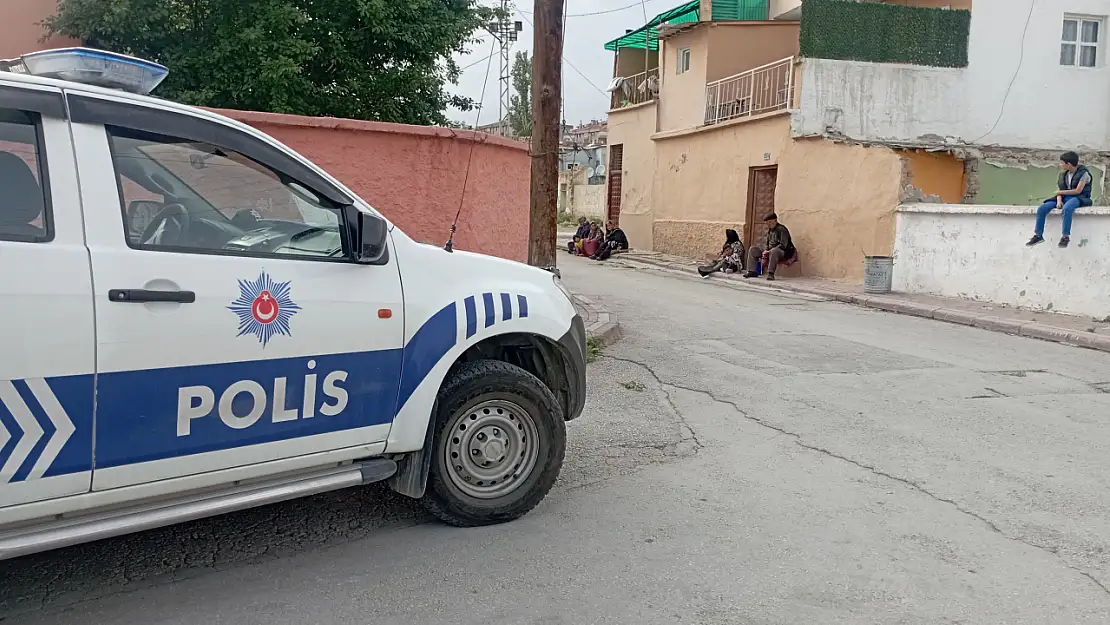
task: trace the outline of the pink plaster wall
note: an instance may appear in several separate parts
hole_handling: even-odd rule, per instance
[[[527,260],[530,160],[527,144],[482,133],[439,128],[333,118],[319,118],[229,110],[215,111],[250,125],[276,138],[330,173],[381,212],[413,239],[442,245],[448,236],[450,225],[458,209],[469,156],[473,153],[455,244],[456,249],[478,252],[523,262]]]
[[[13,58],[22,54],[45,49],[80,45],[79,41],[65,37],[52,37],[44,42],[39,41],[45,34],[45,29],[40,25],[42,21],[54,14],[58,5],[57,0],[0,0],[0,14],[4,18],[0,22],[0,59]]]

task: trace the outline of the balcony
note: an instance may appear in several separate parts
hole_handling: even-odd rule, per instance
[[[658,97],[659,87],[658,68],[654,68],[631,76],[614,79],[610,88],[611,92],[611,111],[652,101]]]
[[[791,108],[794,85],[794,57],[789,57],[706,84],[704,125],[712,125],[735,119],[750,117]]]

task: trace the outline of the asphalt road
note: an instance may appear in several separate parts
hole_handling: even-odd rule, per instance
[[[569,427],[569,448],[563,476],[545,502],[518,523],[464,531],[428,521],[410,502],[377,489],[346,491],[0,564],[0,612],[9,624],[291,624],[324,623],[546,624],[1108,623],[1110,607],[1110,355],[953,325],[651,271],[563,258],[565,282],[619,314],[625,337],[591,366],[588,411]]]

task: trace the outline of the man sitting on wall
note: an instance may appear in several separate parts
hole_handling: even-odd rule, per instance
[[[1075,210],[1082,206],[1092,206],[1091,192],[1093,179],[1087,167],[1079,163],[1078,155],[1070,150],[1061,155],[1060,160],[1061,173],[1058,180],[1058,190],[1055,197],[1047,200],[1038,208],[1034,235],[1027,243],[1028,247],[1044,242],[1043,236],[1047,215],[1054,209],[1061,209],[1063,214],[1062,223],[1062,236],[1058,245],[1061,249],[1069,246],[1072,221]]]
[[[749,251],[747,267],[748,271],[744,274],[744,278],[752,278],[758,275],[755,270],[757,263],[764,262],[764,271],[767,280],[775,280],[775,272],[780,262],[791,263],[796,256],[797,251],[793,243],[788,229],[778,222],[776,213],[771,213],[763,218],[768,227],[766,249],[753,244]]]

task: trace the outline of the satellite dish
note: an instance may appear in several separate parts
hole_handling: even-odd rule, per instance
[[[596,167],[595,171],[597,176],[601,176],[605,174],[606,172],[606,167],[600,164]]]
[[[594,177],[599,174],[597,174],[595,168],[589,168],[587,173],[589,177]]]

